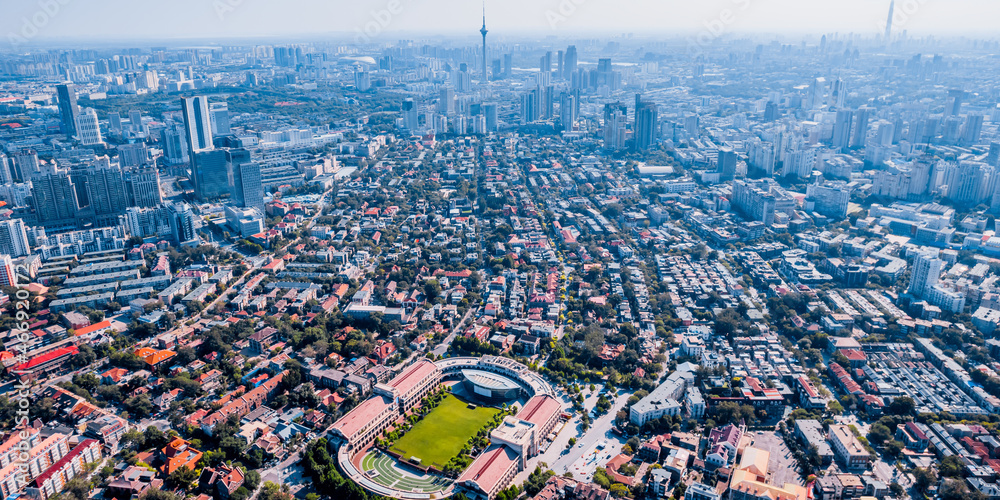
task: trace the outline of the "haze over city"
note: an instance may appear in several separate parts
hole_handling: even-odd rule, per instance
[[[0,7],[0,345],[0,499],[9,500],[1000,500],[1000,234],[1000,2],[984,0],[479,0],[269,0],[6,0]]]
[[[733,20],[725,26],[727,34],[752,33],[816,36],[829,33],[873,34],[884,21],[888,0],[717,0],[693,2],[682,0],[629,0],[618,2],[587,0],[509,0],[486,2],[492,28],[501,39],[526,35],[539,36],[594,33],[669,36],[702,31],[726,9],[733,12]],[[310,0],[271,1],[249,0],[184,0],[136,3],[129,0],[53,0],[66,15],[57,15],[38,33],[37,42],[62,39],[119,40],[219,39],[253,37],[325,36],[354,32],[373,19],[373,13],[387,9],[389,2],[367,1],[358,2]],[[995,32],[995,20],[1000,17],[1000,4],[989,0],[909,0],[899,3],[897,15],[902,27],[915,36],[988,35]],[[425,34],[469,35],[468,25],[479,20],[481,3],[449,0],[397,0],[401,14],[394,15],[383,31],[394,36]],[[43,9],[37,0],[7,0],[0,24],[0,33],[20,33],[24,22]]]

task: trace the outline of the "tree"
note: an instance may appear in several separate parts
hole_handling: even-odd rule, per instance
[[[939,498],[942,500],[985,500],[986,497],[978,491],[970,491],[964,479],[946,479],[942,484],[939,491]]]
[[[190,491],[193,484],[198,478],[198,473],[193,469],[186,466],[182,466],[169,475],[167,482],[171,486],[182,489],[185,491]]]
[[[876,423],[871,426],[868,437],[871,442],[877,445],[881,445],[888,440],[892,438],[892,434],[889,428],[880,423]]]
[[[78,476],[67,482],[62,493],[61,498],[65,500],[88,500],[91,489],[91,485],[84,477]]]
[[[149,488],[139,497],[139,500],[181,500],[179,496],[166,490],[161,489]]]
[[[423,288],[425,294],[428,301],[432,301],[439,296],[442,291],[442,287],[438,281],[433,279],[426,281]]]
[[[836,401],[837,400],[833,400],[828,403],[828,410],[831,414],[835,415],[839,415],[843,413],[844,409],[840,402]]]
[[[913,473],[914,477],[914,487],[922,493],[926,493],[929,487],[933,485],[937,480],[935,473],[929,468],[916,468]]]
[[[886,413],[897,415],[912,415],[916,407],[915,401],[911,397],[905,396],[893,398],[891,403],[886,408]]]
[[[621,483],[615,483],[610,486],[609,491],[611,495],[620,498],[629,498],[632,496],[630,491],[627,486]]]
[[[954,455],[943,458],[938,466],[939,472],[942,477],[961,478],[965,467],[960,458],[955,455]]]
[[[905,493],[905,489],[900,484],[896,482],[892,482],[889,486],[890,491],[892,495],[897,498],[902,498]]]
[[[289,493],[282,490],[282,487],[275,483],[269,481],[264,484],[263,488],[258,496],[259,500],[289,500],[293,497]]]

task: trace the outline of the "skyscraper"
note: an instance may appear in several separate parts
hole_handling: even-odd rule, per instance
[[[117,112],[112,112],[108,114],[109,126],[109,130],[116,133],[120,134],[123,130],[122,119],[121,115]]]
[[[185,134],[177,124],[162,129],[160,138],[165,157],[168,163],[174,165],[181,164],[190,161],[187,142]]]
[[[966,93],[964,90],[958,89],[953,89],[948,91],[948,95],[945,108],[945,116],[958,116],[961,114],[961,110]]]
[[[141,112],[138,110],[129,110],[130,127],[134,134],[141,135],[145,135],[145,128],[142,121]]]
[[[718,171],[721,175],[722,180],[731,180],[735,178],[738,159],[736,152],[730,148],[726,147],[719,149],[717,157],[717,167]]]
[[[923,297],[939,280],[944,261],[929,253],[916,255],[911,273],[911,280],[907,292],[918,297]]]
[[[8,185],[14,183],[11,167],[11,163],[5,154],[0,153],[0,185]]]
[[[77,102],[77,95],[74,86],[70,84],[65,84],[56,86],[61,121],[63,126],[63,132],[68,136],[73,137],[77,135],[76,125],[79,108]]]
[[[808,109],[814,110],[819,109],[825,104],[826,83],[826,79],[822,77],[814,79],[810,86],[806,104]]]
[[[485,14],[485,0],[484,0],[483,5],[483,23],[482,27],[480,31],[483,40],[482,53],[482,80],[484,83],[488,81],[487,54],[486,38],[488,31],[486,27]]]
[[[87,169],[85,174],[87,198],[89,205],[89,211],[94,217],[96,227],[106,227],[115,225],[118,221],[118,216],[122,215],[127,207],[128,201],[122,169],[117,165],[113,165],[108,161],[107,157],[103,157],[103,161],[100,159]]]
[[[521,98],[521,124],[526,124],[534,122],[538,120],[539,104],[539,92],[537,88],[533,90],[522,93]]]
[[[210,200],[229,194],[231,182],[226,150],[206,150],[193,153],[192,176],[196,197],[201,200]]]
[[[850,147],[865,147],[871,116],[874,112],[873,109],[863,106],[857,110],[855,117],[855,122]]]
[[[482,112],[485,118],[486,123],[485,124],[487,131],[496,131],[498,127],[498,108],[496,103],[484,103],[482,106]]]
[[[370,73],[364,68],[357,68],[354,73],[354,80],[355,88],[359,91],[364,92],[370,89],[371,85]]]
[[[625,145],[625,133],[627,114],[627,108],[625,104],[621,103],[610,103],[605,105],[604,112],[604,128],[603,132],[605,149],[613,151],[624,149]]]
[[[986,160],[988,164],[994,167],[1000,167],[1000,143],[996,142],[991,142],[988,155]]]
[[[210,122],[213,136],[223,136],[231,134],[228,104],[224,102],[216,102],[209,105]]]
[[[189,156],[193,158],[196,153],[213,149],[211,127],[208,101],[207,97],[201,96],[182,98],[181,102],[185,128],[185,132]]]
[[[401,108],[403,121],[403,127],[412,133],[417,133],[419,126],[418,112],[416,103],[412,98],[408,98],[403,101]]]
[[[44,168],[29,176],[32,183],[32,200],[35,211],[37,224],[47,228],[54,227],[74,227],[79,210],[78,199],[74,184],[68,172],[48,163]]]
[[[194,240],[196,239],[195,226],[195,217],[189,205],[185,203],[177,203],[169,205],[172,213],[171,220],[171,229],[175,239],[181,243]]]
[[[564,71],[564,78],[571,81],[573,74],[577,73],[578,59],[577,50],[575,45],[570,45],[567,49],[565,55],[565,60],[563,69]]]
[[[149,150],[144,142],[139,142],[132,144],[126,144],[118,146],[118,154],[119,162],[122,167],[135,167],[147,165],[151,162]]]
[[[648,149],[655,143],[659,126],[658,121],[658,109],[656,104],[650,101],[642,101],[640,94],[636,94],[635,126],[634,127],[634,149],[637,151],[643,151]]]
[[[836,116],[836,120],[834,124],[831,146],[838,152],[842,152],[850,146],[852,119],[853,119],[853,111],[849,110],[838,110]]]
[[[971,146],[979,142],[981,135],[983,126],[984,118],[982,114],[974,113],[976,114],[969,114],[963,127],[962,134],[961,145],[966,146]]]
[[[239,206],[245,208],[257,208],[263,211],[264,205],[260,164],[252,162],[248,151],[244,149],[232,149],[227,152],[227,159],[233,177],[232,190],[233,201]]]
[[[886,44],[887,42],[888,44],[891,38],[893,21],[894,9],[894,5],[895,1],[891,0],[888,15],[884,36]]]
[[[36,150],[32,149],[25,149],[17,152],[13,154],[11,159],[13,164],[12,169],[12,173],[18,182],[23,182],[30,178],[31,175],[40,170],[40,164]]]
[[[437,109],[439,113],[447,115],[453,114],[455,111],[455,93],[453,89],[447,88],[441,90]]]
[[[25,225],[23,219],[11,219],[4,221],[0,221],[0,253],[8,254],[14,257],[28,256],[31,252]]]
[[[565,130],[573,130],[577,118],[576,111],[575,97],[572,93],[563,92],[560,96],[560,117],[562,125]]]
[[[772,101],[767,103],[765,107],[764,121],[768,122],[772,122],[777,120],[780,116],[780,112],[778,103]]]
[[[126,182],[126,187],[128,191],[131,206],[142,207],[153,207],[161,204],[163,201],[159,183],[159,171],[154,167],[134,167],[125,172]]]
[[[76,129],[76,135],[81,144],[85,146],[104,144],[99,125],[99,120],[96,111],[91,108],[87,108],[77,116]]]

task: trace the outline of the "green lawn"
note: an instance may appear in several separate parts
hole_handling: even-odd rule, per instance
[[[478,406],[474,410],[468,409],[467,404],[453,395],[448,395],[438,406],[421,421],[415,424],[412,429],[396,442],[392,450],[401,454],[404,461],[417,456],[425,466],[433,465],[441,469],[452,458],[456,456],[464,445],[501,410],[493,408]]]

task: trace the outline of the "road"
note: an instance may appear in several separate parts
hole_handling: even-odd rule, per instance
[[[590,478],[596,468],[619,454],[626,440],[611,432],[617,412],[623,408],[632,392],[620,392],[619,396],[615,399],[609,412],[592,421],[591,426],[577,441],[576,445],[566,453],[562,453],[570,437],[578,434],[580,421],[578,416],[570,420],[564,430],[549,449],[537,459],[546,462],[557,475],[561,475],[567,471],[573,473],[574,478]],[[599,393],[595,393],[586,398],[584,405],[586,411],[591,411],[599,398]],[[596,447],[601,441],[606,441],[606,447],[595,456]]]
[[[446,353],[451,343],[464,326],[466,322],[474,310],[478,309],[478,307],[470,307],[460,321],[452,329],[448,336],[437,346],[431,351],[436,356],[441,356]]]

